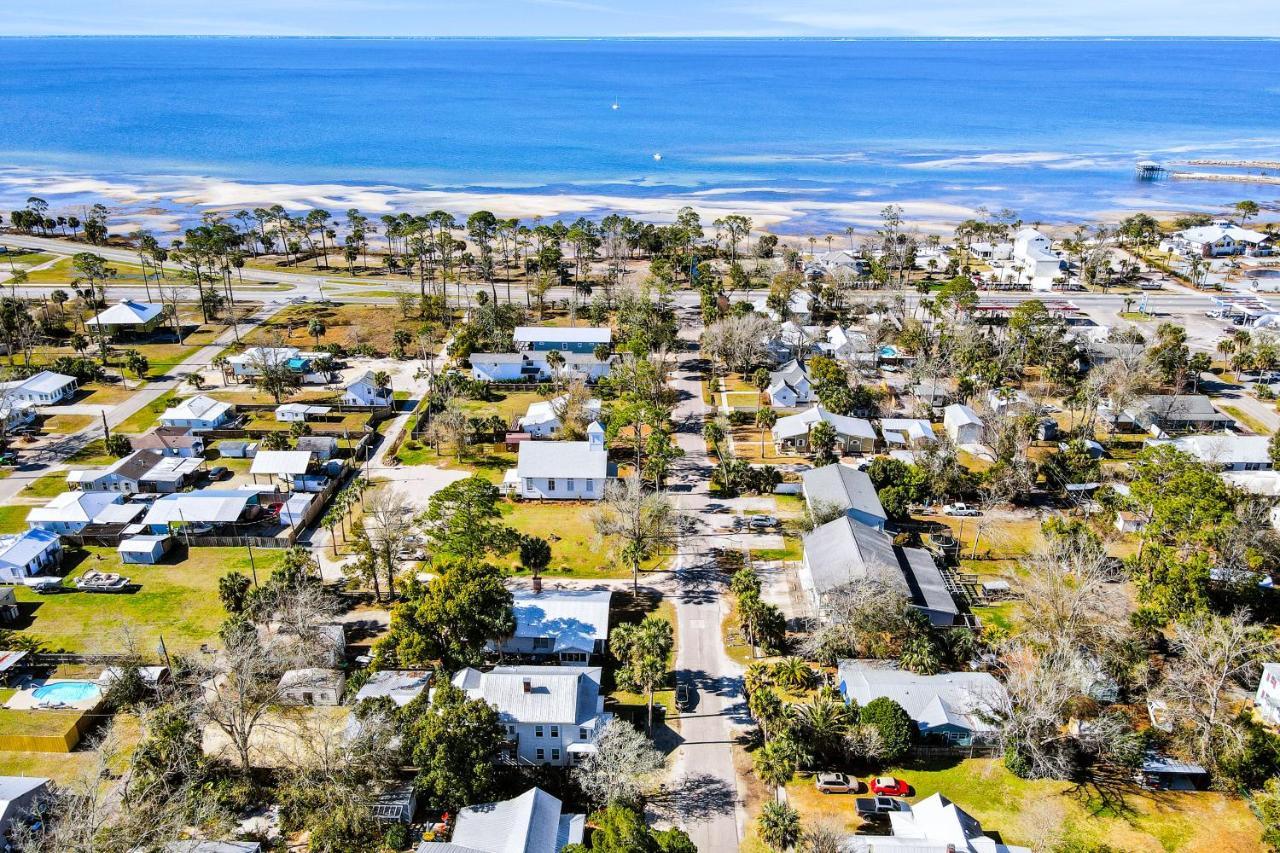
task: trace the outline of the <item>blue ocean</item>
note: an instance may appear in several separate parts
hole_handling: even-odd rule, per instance
[[[176,205],[249,206],[277,196],[292,205],[353,203],[362,206],[508,206],[513,215],[596,213],[613,206],[656,215],[685,203],[750,212],[784,230],[801,231],[872,219],[882,205],[896,201],[920,219],[952,220],[978,207],[1011,208],[1028,221],[1077,220],[1119,210],[1213,208],[1247,197],[1266,205],[1280,204],[1280,185],[1134,179],[1135,161],[1280,160],[1280,42],[1265,40],[504,40],[159,38],[0,39],[0,203],[37,190],[57,200],[107,193],[120,209],[155,215]]]

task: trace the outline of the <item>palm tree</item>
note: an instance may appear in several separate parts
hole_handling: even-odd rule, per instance
[[[773,676],[771,668],[767,663],[759,662],[749,664],[743,677],[744,685],[744,692],[749,696],[757,689],[770,686],[773,682]]]
[[[770,407],[765,406],[757,410],[756,417],[756,424],[760,431],[760,444],[761,458],[764,459],[765,435],[776,425],[778,418],[777,412]]]
[[[787,657],[775,664],[773,668],[773,677],[777,684],[793,692],[807,689],[814,679],[814,672],[804,661],[796,657]]]
[[[312,318],[308,324],[308,332],[314,339],[316,347],[319,347],[320,338],[326,333],[326,325],[319,318]]]
[[[845,737],[857,722],[856,714],[842,698],[827,698],[815,697],[811,703],[795,706],[796,729],[811,747],[818,758],[828,760],[835,758],[843,751]]]
[[[800,838],[800,820],[798,812],[786,804],[776,801],[765,804],[758,819],[758,829],[761,839],[772,848],[776,850],[785,850],[794,846]]]
[[[213,358],[211,363],[213,367],[217,368],[220,372],[222,376],[224,386],[228,385],[227,371],[229,364],[228,357],[224,354],[220,353]]]
[[[754,755],[753,763],[756,776],[765,784],[771,787],[775,793],[775,798],[780,798],[780,789],[793,779],[796,768],[795,759],[788,747],[776,740],[762,746]]]
[[[721,443],[725,437],[725,432],[720,423],[716,420],[706,421],[703,427],[703,437],[705,442],[712,447],[712,451],[716,456],[721,456]]]

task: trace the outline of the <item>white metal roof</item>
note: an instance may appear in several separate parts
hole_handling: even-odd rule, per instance
[[[600,688],[601,669],[597,667],[502,666],[485,673],[471,668],[460,670],[452,680],[453,685],[466,691],[471,698],[480,698],[496,708],[502,718],[513,722],[584,725],[599,716],[601,707]]]
[[[161,420],[215,420],[232,408],[232,404],[215,400],[205,395],[197,395],[165,411],[161,416]]]
[[[287,403],[278,406],[274,413],[279,414],[323,415],[329,413],[333,407],[325,406],[318,406],[301,403]]]
[[[59,494],[43,507],[32,508],[27,517],[27,522],[91,522],[106,506],[123,501],[123,496],[117,493],[72,491]]]
[[[514,328],[513,339],[516,343],[533,343],[537,342],[585,344],[609,344],[612,338],[611,328],[605,327],[555,327],[523,326]]]
[[[188,522],[228,523],[237,521],[248,505],[260,492],[256,489],[240,490],[205,490],[164,496],[154,502],[143,521],[146,525]]]
[[[513,591],[513,610],[516,626],[514,638],[554,638],[554,651],[568,650],[593,651],[595,642],[607,639],[609,628],[609,612],[612,592],[605,590],[549,590],[538,593],[528,590]]]
[[[602,479],[608,476],[608,453],[604,447],[593,447],[589,441],[525,441],[520,443],[516,470],[520,478],[569,478]]]
[[[163,313],[163,306],[126,299],[106,309],[87,322],[88,325],[102,325],[119,326],[144,325]]]
[[[251,465],[251,474],[278,475],[296,475],[305,474],[313,456],[313,451],[275,451],[259,450]]]
[[[42,370],[19,384],[16,389],[24,392],[50,394],[58,393],[68,385],[76,381],[74,377],[46,370]]]
[[[418,849],[420,853],[436,850],[446,853],[469,851],[473,853],[558,853],[565,845],[580,843],[583,837],[584,815],[562,815],[562,802],[555,797],[536,787],[511,800],[469,806],[460,810],[450,842],[423,842]]]
[[[0,565],[24,566],[51,548],[56,547],[59,542],[59,535],[42,529],[29,529],[18,534],[0,537]]]
[[[912,719],[931,728],[949,724],[977,732],[993,731],[996,726],[988,719],[993,711],[1002,709],[1007,701],[1007,694],[1002,685],[987,672],[951,672],[934,675],[920,675],[876,663],[870,664],[856,660],[843,660],[838,662],[839,679],[847,698],[855,699],[862,708],[875,698],[886,697],[900,704]]]
[[[530,404],[524,416],[518,420],[518,425],[523,428],[531,426],[554,422],[558,422],[557,408],[563,406],[568,399],[565,394],[548,401],[538,401]],[[596,397],[585,402],[583,409],[585,414],[593,420],[598,418],[602,407],[602,401]]]
[[[875,432],[868,420],[838,415],[828,411],[818,404],[807,411],[778,419],[772,431],[775,440],[782,440],[807,434],[812,425],[821,420],[830,424],[840,436],[875,439]]]

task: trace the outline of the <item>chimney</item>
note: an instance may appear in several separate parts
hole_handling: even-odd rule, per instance
[[[540,594],[542,591],[542,579],[539,575],[535,575],[532,580],[532,589],[534,594]]]
[[[532,692],[532,684],[530,678],[527,677],[523,679],[522,685],[523,687],[523,692],[527,694]]]

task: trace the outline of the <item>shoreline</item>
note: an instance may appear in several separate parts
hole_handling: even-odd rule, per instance
[[[708,228],[715,219],[734,213],[752,217],[755,228],[791,237],[853,227],[865,232],[881,225],[881,211],[888,205],[900,206],[907,226],[924,234],[949,234],[959,222],[979,216],[979,205],[956,201],[957,192],[943,189],[933,198],[904,194],[897,198],[887,186],[884,197],[870,198],[863,192],[841,192],[833,188],[690,187],[680,191],[630,194],[585,187],[581,191],[507,188],[418,188],[387,183],[315,183],[259,182],[202,175],[129,174],[101,175],[0,166],[0,211],[19,209],[32,194],[47,199],[53,214],[79,213],[93,203],[105,203],[112,211],[112,229],[118,233],[144,229],[169,237],[199,222],[206,211],[226,214],[279,204],[294,214],[319,207],[336,214],[354,207],[369,216],[442,210],[463,218],[477,210],[490,210],[499,217],[571,221],[581,215],[594,220],[613,213],[659,224],[672,222],[681,207],[695,208]],[[1163,199],[1141,204],[1142,199],[1121,197],[1092,210],[1070,211],[1054,216],[1023,215],[1024,220],[1049,227],[1115,223],[1133,213],[1178,215],[1182,211],[1214,209],[1218,205],[1178,206]],[[1172,179],[1280,185],[1280,177],[1174,172]],[[999,203],[987,203],[988,209],[998,209]]]

